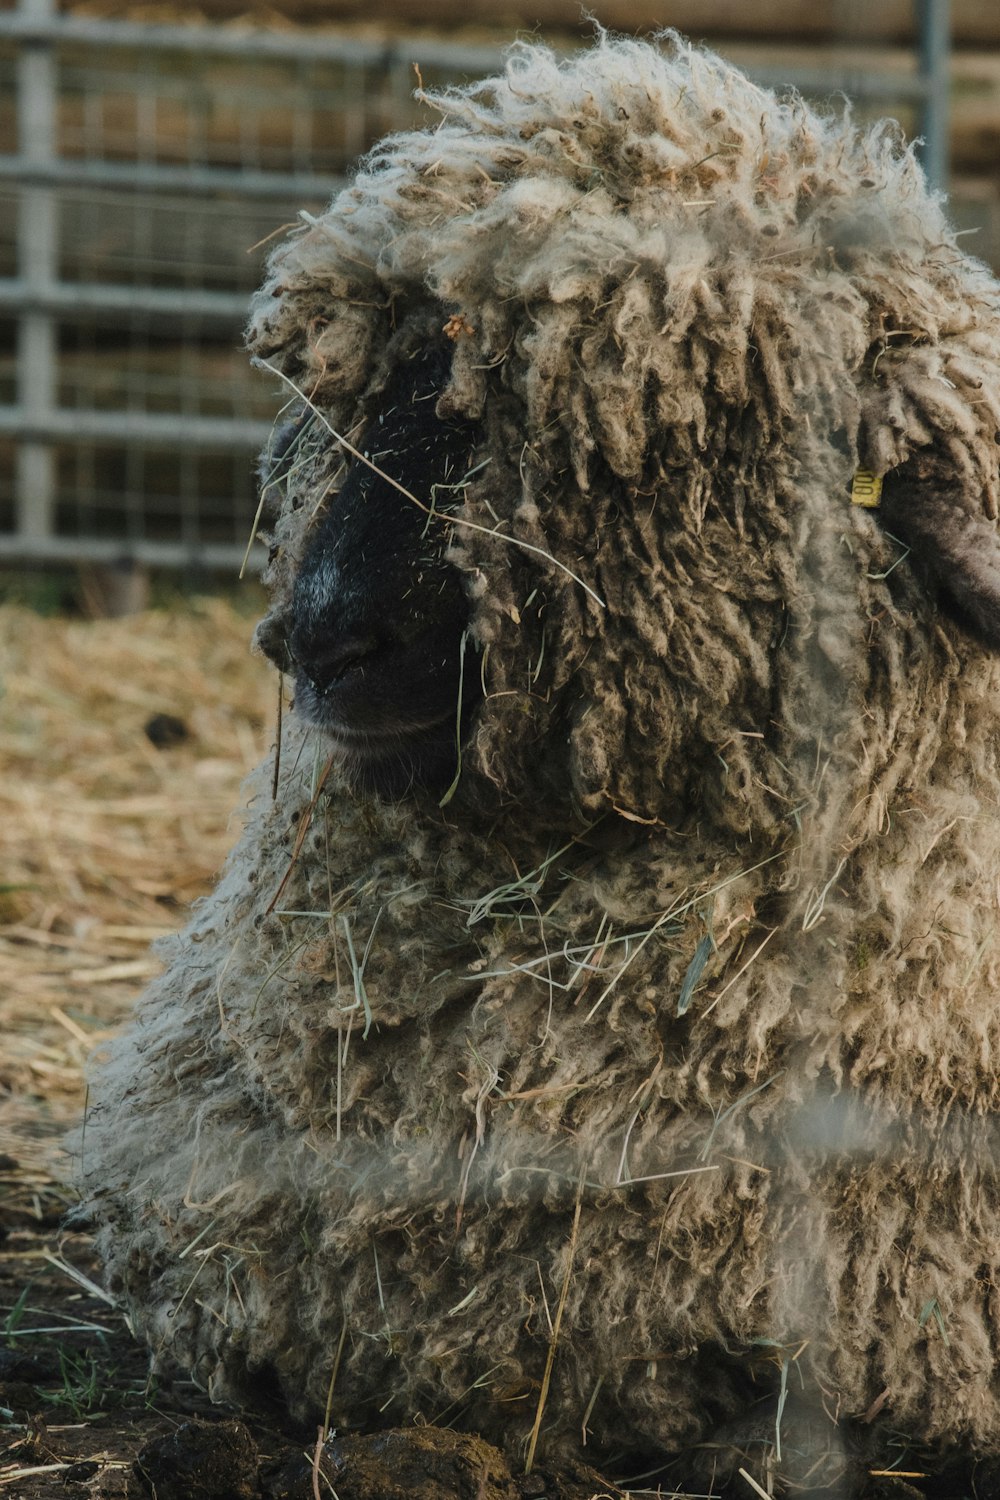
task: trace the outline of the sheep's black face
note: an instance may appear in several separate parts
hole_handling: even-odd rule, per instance
[[[387,797],[402,796],[414,785],[444,786],[456,772],[458,741],[481,695],[479,661],[465,635],[469,613],[458,570],[445,559],[449,528],[441,516],[456,508],[478,432],[473,424],[439,419],[434,408],[447,376],[447,358],[434,349],[403,366],[386,394],[385,407],[357,444],[375,468],[354,458],[344,484],[320,512],[295,581],[286,651],[295,671],[297,711],[328,734],[343,754],[343,765],[357,786]]]

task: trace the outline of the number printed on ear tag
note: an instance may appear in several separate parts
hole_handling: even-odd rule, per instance
[[[867,508],[877,508],[880,503],[882,487],[882,477],[865,470],[857,470],[853,477],[850,496],[852,504]]]

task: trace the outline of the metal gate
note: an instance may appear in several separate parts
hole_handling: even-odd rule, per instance
[[[427,86],[495,71],[502,50],[409,38],[393,45],[307,31],[260,33],[219,26],[155,26],[60,16],[51,0],[21,0],[17,9],[0,11],[0,559],[49,561],[122,558],[174,566],[227,567],[242,556],[253,510],[253,457],[281,400],[264,378],[251,372],[240,343],[248,296],[259,280],[268,241],[304,209],[322,208],[358,154],[380,135],[421,117],[412,97],[415,62]],[[942,185],[945,171],[947,29],[946,0],[921,0],[923,52],[914,76],[774,76],[755,68],[761,82],[789,84],[826,96],[836,89],[886,106],[902,99],[919,109],[929,176]]]

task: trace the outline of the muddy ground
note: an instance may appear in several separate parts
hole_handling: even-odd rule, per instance
[[[65,1138],[86,1116],[86,1063],[118,1027],[159,963],[149,944],[182,924],[192,902],[210,887],[237,830],[241,782],[272,741],[277,706],[275,676],[247,649],[259,600],[252,597],[240,609],[215,599],[189,602],[116,622],[44,617],[24,608],[0,604],[0,1108],[0,1500],[457,1500],[612,1500],[626,1492],[588,1468],[516,1472],[480,1439],[430,1427],[362,1436],[295,1431],[277,1416],[220,1409],[184,1377],[150,1379],[147,1352],[133,1342],[123,1314],[105,1298],[88,1236],[66,1227],[75,1202],[73,1152]],[[869,1500],[925,1496],[930,1500],[1000,1500],[1000,1468],[969,1464],[951,1473],[859,1474],[850,1491]],[[750,1500],[766,1493],[754,1479],[739,1477],[698,1500]],[[628,1481],[631,1495],[677,1495],[668,1469]]]
[[[101,1296],[90,1241],[60,1229],[70,1196],[56,1184],[20,1168],[8,1157],[0,1161],[0,1306],[5,1336],[0,1342],[0,1495],[17,1500],[264,1500],[546,1500],[614,1500],[623,1493],[584,1465],[515,1475],[497,1450],[476,1437],[430,1428],[371,1436],[306,1434],[254,1413],[238,1413],[213,1405],[187,1380],[151,1381],[146,1351],[134,1343],[120,1314]]]

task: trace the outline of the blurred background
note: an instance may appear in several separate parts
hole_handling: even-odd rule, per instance
[[[259,278],[270,241],[303,210],[320,209],[373,140],[426,114],[413,99],[417,65],[426,87],[494,71],[511,36],[528,31],[565,50],[583,44],[592,31],[577,0],[289,0],[247,11],[246,0],[129,4],[116,0],[21,0],[0,10],[0,589],[33,573],[70,568],[78,600],[92,614],[143,604],[151,567],[202,586],[239,568],[254,513],[253,460],[281,400],[240,351],[247,298]],[[737,61],[762,83],[795,86],[815,100],[847,94],[861,119],[895,114],[910,135],[922,135],[925,169],[949,198],[966,250],[1000,267],[1000,6],[971,0],[597,0],[592,13],[607,26],[635,34],[673,25]]]

